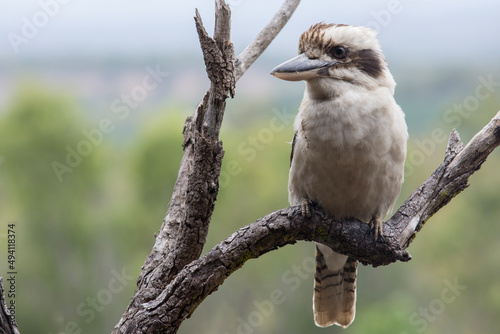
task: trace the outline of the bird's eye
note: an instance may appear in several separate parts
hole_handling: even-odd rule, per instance
[[[330,53],[331,53],[332,56],[337,59],[341,59],[345,58],[347,54],[347,50],[344,47],[340,46],[335,46],[337,47],[333,47]]]

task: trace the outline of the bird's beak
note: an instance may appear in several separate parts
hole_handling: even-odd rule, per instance
[[[304,52],[296,57],[285,62],[279,65],[272,70],[271,74],[276,77],[284,80],[293,81],[307,80],[319,77],[324,76],[320,71],[334,64],[336,62],[329,62],[318,59],[309,59]]]

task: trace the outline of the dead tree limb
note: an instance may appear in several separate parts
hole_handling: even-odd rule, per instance
[[[236,71],[235,76],[237,81],[244,73],[262,53],[275,38],[294,13],[300,2],[300,0],[286,0],[282,6],[267,25],[258,35],[252,43],[246,47],[236,59]]]
[[[451,133],[444,161],[420,187],[412,194],[392,217],[384,225],[384,239],[375,243],[369,225],[355,220],[338,222],[331,219],[318,208],[313,208],[312,217],[304,219],[299,206],[286,208],[272,213],[240,229],[216,246],[204,256],[186,266],[164,290],[158,298],[144,305],[148,312],[155,313],[165,308],[176,310],[174,316],[179,319],[184,319],[190,316],[194,310],[208,295],[216,290],[230,274],[241,267],[247,260],[256,258],[268,252],[300,240],[318,242],[329,246],[336,252],[354,257],[363,263],[375,266],[387,265],[396,261],[407,261],[412,258],[405,250],[428,219],[468,186],[468,178],[478,170],[487,157],[500,143],[500,111],[464,148],[455,130]]]
[[[20,334],[14,317],[11,315],[7,306],[3,285],[3,280],[0,276],[0,334]]]
[[[197,11],[195,21],[211,86],[193,115],[186,120],[184,131],[184,154],[168,211],[151,252],[147,258],[137,282],[137,288],[127,309],[113,333],[176,333],[181,323],[193,313],[197,306],[233,272],[242,266],[247,260],[299,240],[314,241],[330,246],[334,251],[354,257],[363,263],[375,266],[386,265],[396,261],[408,261],[411,257],[405,250],[428,219],[455,196],[468,186],[468,179],[481,165],[492,150],[500,144],[500,111],[491,121],[464,149],[455,130],[451,133],[444,161],[436,170],[406,201],[390,220],[384,224],[384,239],[375,243],[368,225],[359,221],[335,221],[326,216],[319,208],[313,208],[313,216],[304,220],[297,207],[286,208],[272,213],[254,223],[240,229],[200,258],[217,194],[221,163],[224,152],[218,137],[224,113],[226,97],[233,95],[235,82],[269,42],[253,42],[256,51],[243,52],[239,61],[235,66],[233,47],[230,41],[230,10],[223,0],[216,0],[216,26],[213,39],[209,37]],[[288,19],[299,2],[287,0],[284,5],[289,11],[281,10]],[[274,37],[284,23],[278,19],[271,30]]]
[[[290,17],[301,0],[287,0],[275,17],[258,36],[259,42],[255,42],[240,55],[238,65],[234,61],[234,49],[230,39],[230,8],[223,0],[216,0],[216,18],[213,38],[209,37],[203,25],[198,11],[196,11],[195,22],[199,37],[207,72],[211,85],[192,116],[187,118],[184,128],[184,153],[167,214],[161,227],[152,250],[146,259],[137,282],[137,288],[124,314],[112,333],[175,333],[182,320],[174,317],[176,309],[164,309],[156,314],[149,312],[143,305],[156,299],[186,265],[199,258],[205,242],[211,217],[218,192],[220,169],[224,153],[222,145],[218,138],[224,114],[226,97],[234,95],[235,82],[264,50]],[[238,78],[234,73],[238,67]]]

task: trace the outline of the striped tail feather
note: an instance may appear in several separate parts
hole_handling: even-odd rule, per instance
[[[314,289],[313,300],[314,320],[317,326],[326,327],[334,324],[346,327],[351,324],[354,319],[355,313],[356,289],[356,276],[358,260],[334,252],[328,247],[317,243],[316,254],[316,267]]]

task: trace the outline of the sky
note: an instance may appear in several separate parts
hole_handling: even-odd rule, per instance
[[[0,0],[0,59],[30,59],[40,57],[79,56],[105,57],[110,55],[135,56],[170,53],[177,54],[198,50],[198,42],[193,21],[194,10],[198,7],[208,31],[212,31],[214,6],[213,1],[201,0],[174,1],[156,0],[127,1],[109,0],[30,0],[12,1]],[[500,53],[499,33],[500,29],[500,1],[435,1],[363,0],[351,1],[303,0],[293,17],[267,52],[275,54],[296,53],[298,36],[312,24],[320,21],[370,26],[379,32],[379,38],[386,55],[396,55],[415,62],[424,62],[434,60],[475,61],[484,57],[497,58]],[[255,0],[228,0],[233,13],[232,38],[237,52],[242,50],[268,21],[283,1]]]

